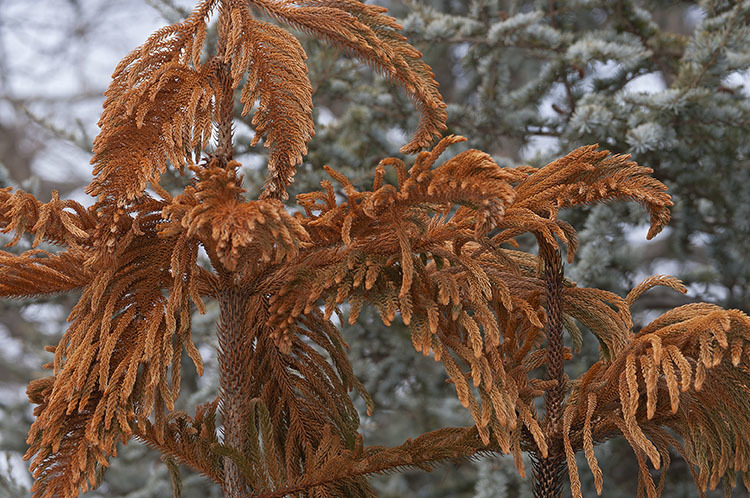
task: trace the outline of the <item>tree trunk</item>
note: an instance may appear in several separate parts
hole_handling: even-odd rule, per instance
[[[548,341],[547,350],[548,357],[547,370],[547,379],[557,380],[557,384],[548,390],[545,395],[545,417],[544,428],[548,443],[548,456],[535,455],[533,468],[534,486],[534,498],[560,498],[566,462],[561,442],[561,426],[565,388],[565,378],[563,361],[564,343],[563,345],[562,323],[563,311],[562,306],[563,266],[559,250],[540,240],[540,254],[545,263],[547,318],[546,328]]]
[[[251,397],[250,391],[249,364],[252,349],[248,339],[246,300],[236,287],[225,290],[220,300],[220,315],[218,331],[218,359],[220,375],[220,395],[224,437],[223,442],[241,454],[246,455],[248,451],[246,434],[248,433],[247,423]],[[250,494],[247,482],[234,462],[228,457],[224,458],[224,497],[229,498],[240,498]]]
[[[235,284],[231,275],[226,275],[220,300],[220,314],[218,332],[218,359],[220,374],[220,396],[223,421],[223,443],[245,456],[249,450],[247,437],[251,395],[250,388],[249,362],[252,355],[252,347],[249,335],[247,301]],[[217,146],[214,155],[226,165],[232,158],[234,152],[232,139],[234,91],[231,83],[230,68],[227,62],[226,45],[230,22],[228,12],[223,1],[220,7],[217,42],[217,55],[222,61],[216,71],[216,106],[215,123]],[[224,479],[223,490],[225,498],[239,498],[251,494],[249,486],[236,463],[228,455],[224,460]],[[212,257],[212,262],[217,269],[221,267]]]
[[[552,446],[550,446],[550,452],[547,458],[538,458],[533,461],[533,494],[534,498],[560,498],[562,495],[562,485],[566,463],[562,451],[552,451]]]

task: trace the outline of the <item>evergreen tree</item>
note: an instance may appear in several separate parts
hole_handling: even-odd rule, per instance
[[[748,311],[748,267],[742,256],[750,243],[748,220],[747,164],[748,98],[739,76],[747,69],[748,3],[704,2],[698,9],[693,3],[581,2],[546,2],[450,2],[410,3],[415,12],[402,19],[406,34],[426,54],[449,106],[449,130],[472,137],[472,145],[487,151],[502,165],[516,165],[525,160],[538,165],[581,144],[598,142],[616,152],[632,151],[637,162],[653,167],[656,175],[669,185],[677,206],[668,236],[648,247],[626,250],[624,242],[637,219],[628,207],[606,205],[571,214],[582,230],[580,260],[571,273],[579,283],[623,291],[632,287],[654,263],[677,262],[676,272],[694,291],[709,292],[716,302]],[[311,41],[304,44],[310,56],[310,78],[316,91],[316,134],[292,191],[307,191],[319,179],[314,165],[330,163],[360,186],[368,184],[371,165],[383,157],[397,155],[399,131],[413,125],[407,99],[397,91],[353,66],[351,61]],[[444,418],[453,399],[453,386],[396,375],[400,372],[435,368],[431,362],[421,362],[410,351],[408,332],[384,334],[377,318],[365,318],[346,332],[356,366],[366,366],[361,373],[380,408],[362,428],[392,444],[433,427],[461,423]],[[465,465],[425,490],[425,481],[435,481],[429,473],[407,478],[400,474],[381,484],[384,490],[395,489],[395,496],[411,493],[471,493],[473,470]],[[250,147],[249,131],[239,124],[237,157],[246,163],[266,153],[261,147]],[[644,317],[684,302],[655,292],[641,302]],[[406,427],[393,427],[381,418],[383,406],[417,413]],[[258,191],[261,184],[251,170],[246,173],[248,191]],[[639,92],[632,80],[653,82],[649,92]],[[612,223],[614,218],[632,220],[631,227]],[[622,486],[633,486],[624,475]],[[387,341],[372,341],[372,337],[387,337]],[[425,414],[424,406],[439,407]],[[616,485],[609,479],[605,491]],[[386,439],[385,428],[394,432]],[[530,156],[542,144],[545,148]]]

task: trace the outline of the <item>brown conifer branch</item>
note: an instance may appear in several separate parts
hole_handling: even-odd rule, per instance
[[[32,250],[17,257],[0,252],[0,296],[24,296],[84,287],[72,324],[54,351],[54,376],[32,382],[27,392],[37,417],[28,439],[35,498],[73,498],[97,483],[118,442],[138,436],[173,460],[189,464],[222,485],[225,497],[372,496],[365,475],[413,467],[429,470],[433,464],[489,452],[512,453],[522,475],[521,452],[533,455],[536,498],[560,498],[566,463],[574,498],[582,498],[575,453],[583,450],[601,493],[601,475],[593,445],[619,433],[632,445],[639,463],[639,487],[652,498],[658,494],[647,466],[667,468],[671,446],[699,469],[696,486],[703,490],[739,472],[750,483],[750,448],[740,436],[750,429],[750,316],[697,302],[669,311],[635,334],[629,306],[654,284],[685,290],[677,280],[658,276],[637,287],[626,297],[564,283],[559,239],[571,261],[578,243],[575,228],[558,218],[559,209],[619,199],[643,203],[651,216],[650,239],[667,224],[672,200],[650,169],[592,146],[582,147],[544,167],[500,168],[487,153],[469,149],[436,166],[440,153],[463,138],[449,135],[430,151],[421,152],[410,170],[399,158],[384,159],[378,167],[371,191],[358,191],[349,179],[328,168],[329,175],[343,186],[347,201],[340,203],[331,182],[322,182],[323,190],[298,196],[305,213],[290,214],[281,201],[313,133],[312,96],[302,46],[288,31],[253,17],[249,4],[337,46],[378,68],[416,99],[421,118],[415,137],[402,151],[414,153],[445,127],[445,110],[430,70],[383,9],[353,0],[221,1],[217,53],[208,63],[201,62],[211,12],[219,0],[204,0],[186,21],[158,31],[117,66],[94,149],[95,177],[87,191],[100,199],[91,209],[56,197],[45,205],[26,193],[0,189],[0,230],[68,247],[55,255]],[[364,447],[349,390],[365,391],[349,363],[343,338],[329,316],[346,302],[353,321],[366,301],[373,303],[388,326],[399,313],[410,328],[415,349],[442,362],[460,400],[473,416],[476,427],[438,429],[394,448]],[[218,353],[223,442],[216,432],[214,402],[197,410],[193,419],[175,410],[183,348],[202,372],[201,357],[190,336],[191,302],[203,310],[200,294],[214,297],[219,303]],[[258,201],[245,201],[232,144],[234,91],[245,80],[240,99],[246,113],[259,103],[251,124],[270,150],[268,186]],[[599,338],[603,359],[570,384],[564,370],[563,319],[572,336],[579,339],[575,318]],[[196,175],[180,195],[172,196],[159,182],[167,167],[186,166]],[[540,257],[499,247],[525,232],[537,235]],[[198,167],[188,159],[216,133],[216,150]],[[196,266],[199,243],[205,248],[215,273]],[[534,416],[535,401],[544,395],[546,410],[542,425]],[[398,185],[384,183],[386,165],[396,168]],[[546,379],[532,378],[532,372],[546,364]],[[149,182],[164,200],[154,200],[146,190]],[[535,268],[543,260],[544,285]]]
[[[210,479],[218,485],[224,485],[224,476],[221,458],[212,450],[212,444],[215,444],[215,412],[217,399],[197,408],[195,417],[189,417],[183,412],[172,412],[172,419],[163,427],[157,427],[146,418],[139,419],[133,426],[133,436],[154,449]],[[204,434],[210,434],[209,438],[205,438]]]
[[[413,440],[408,440],[400,446],[390,448],[378,447],[366,447],[362,449],[362,454],[358,456],[349,452],[344,453],[325,462],[295,483],[283,488],[252,494],[251,498],[280,498],[321,486],[360,476],[386,473],[409,467],[430,471],[435,466],[451,461],[460,461],[475,457],[480,454],[502,453],[501,447],[493,440],[488,446],[482,442],[476,426],[443,428],[423,434]],[[570,438],[575,449],[580,449],[583,443],[581,430],[571,431]],[[613,436],[614,430],[607,425],[604,435],[597,434],[596,442],[601,442]],[[535,443],[523,440],[520,448],[525,452],[534,451]]]
[[[347,480],[355,477],[373,474],[380,474],[404,468],[418,468],[429,471],[436,464],[470,458],[478,453],[500,452],[500,448],[494,443],[484,445],[475,426],[443,428],[423,434],[413,440],[408,440],[400,446],[390,448],[378,447],[367,447],[361,450],[362,455],[356,455],[351,452],[345,452],[325,462],[321,462],[319,467],[312,469],[310,473],[299,481],[286,487],[270,491],[253,494],[251,498],[280,498],[293,495],[316,487]]]

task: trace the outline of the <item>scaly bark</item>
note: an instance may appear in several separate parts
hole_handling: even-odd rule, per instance
[[[217,142],[216,155],[226,161],[232,159],[234,151],[233,140],[233,114],[234,92],[231,83],[231,77],[229,73],[229,67],[223,63],[217,70],[217,84],[219,88],[217,102],[217,120],[216,124]]]
[[[246,301],[240,290],[233,286],[226,290],[220,299],[220,318],[218,330],[218,358],[220,377],[220,395],[224,429],[224,443],[243,455],[248,453],[246,420],[250,410],[251,386],[249,363],[252,356],[252,349],[248,335]],[[224,498],[238,498],[249,495],[250,490],[238,467],[229,457],[224,458]]]
[[[548,453],[546,457],[536,454],[533,460],[534,476],[534,498],[559,498],[566,466],[566,462],[562,445],[561,426],[565,388],[565,377],[563,359],[564,348],[562,319],[563,315],[562,304],[563,266],[559,250],[540,240],[540,256],[544,260],[545,268],[547,315],[546,329],[548,338],[547,351],[547,378],[558,383],[547,391],[545,397],[545,415],[544,428],[548,443]]]

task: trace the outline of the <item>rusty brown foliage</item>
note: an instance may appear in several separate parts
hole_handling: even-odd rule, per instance
[[[639,465],[639,494],[658,497],[673,447],[690,464],[699,494],[723,481],[730,490],[739,472],[748,481],[750,413],[750,317],[706,303],[673,309],[635,332],[629,306],[655,284],[686,292],[680,281],[665,276],[651,277],[624,297],[599,289],[582,288],[564,278],[562,252],[572,261],[578,248],[575,229],[557,216],[562,208],[616,200],[638,201],[650,213],[650,239],[669,222],[670,197],[650,169],[592,146],[582,147],[544,167],[501,168],[484,152],[470,149],[441,160],[444,150],[465,138],[448,135],[408,165],[391,157],[378,164],[371,190],[361,190],[328,166],[320,191],[301,194],[291,212],[281,201],[312,136],[312,95],[301,45],[282,25],[304,30],[378,69],[415,99],[420,123],[404,153],[426,148],[445,126],[445,109],[429,68],[382,8],[350,0],[205,0],[184,22],[159,30],[117,66],[108,92],[93,155],[94,177],[87,191],[98,199],[89,209],[57,197],[44,204],[25,192],[0,189],[0,227],[17,241],[26,234],[57,249],[0,254],[0,295],[13,298],[81,290],[63,339],[52,348],[51,376],[30,382],[27,392],[37,418],[27,436],[36,497],[74,497],[96,485],[120,443],[136,437],[164,454],[166,463],[186,465],[216,482],[230,497],[374,496],[366,476],[410,467],[429,470],[437,463],[495,452],[512,454],[523,475],[522,452],[533,455],[536,496],[558,496],[566,473],[574,496],[581,496],[575,453],[583,451],[600,493],[604,482],[594,452],[595,444],[620,435],[631,444]],[[438,429],[392,448],[367,446],[358,432],[359,419],[349,393],[355,389],[374,408],[347,358],[347,347],[331,316],[344,306],[352,323],[368,302],[388,325],[398,317],[410,327],[415,350],[440,362],[475,424],[470,427]],[[176,409],[183,354],[202,372],[201,357],[191,338],[191,312],[204,310],[204,299],[219,302],[220,396],[189,415]],[[247,199],[232,151],[232,110],[236,93],[246,112],[254,108],[255,139],[270,149],[266,187],[259,199]],[[602,358],[578,379],[569,379],[563,368],[582,341],[582,327],[600,341]],[[159,181],[168,166],[189,177],[180,195],[170,195]],[[518,250],[516,238],[530,232],[539,243],[538,254]],[[206,50],[208,22],[219,23],[215,54]],[[388,168],[395,170],[395,184],[386,182]],[[662,473],[655,484],[648,464]],[[211,263],[201,263],[201,249]]]

